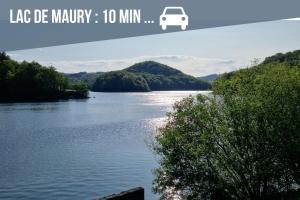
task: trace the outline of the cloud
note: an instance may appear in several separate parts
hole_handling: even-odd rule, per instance
[[[8,53],[9,56],[14,58],[22,55],[18,53]]]
[[[178,69],[185,73],[190,74],[196,76],[201,76],[210,74],[215,73],[222,73],[232,71],[243,65],[248,62],[230,59],[212,58],[206,58],[194,56],[178,55],[163,55],[161,56],[145,56],[133,58],[125,59],[112,59],[90,60],[52,61],[39,61],[44,65],[50,66],[51,65],[55,67],[58,71],[70,73],[86,71],[87,72],[92,72],[101,71],[103,72],[123,69],[132,65],[135,63],[150,60],[162,63]]]
[[[291,18],[287,19],[283,19],[285,20],[292,21],[300,21],[300,18]]]

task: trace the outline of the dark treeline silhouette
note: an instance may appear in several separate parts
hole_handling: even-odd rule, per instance
[[[88,94],[87,88],[84,84],[78,83],[71,85],[68,84],[68,79],[62,74],[58,72],[52,67],[42,67],[39,63],[35,62],[28,62],[24,61],[20,63],[13,60],[4,52],[0,52],[0,57],[0,102],[12,102],[35,101],[44,101],[61,99],[78,98],[87,98]]]

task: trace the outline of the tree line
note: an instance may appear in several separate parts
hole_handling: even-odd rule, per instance
[[[39,101],[52,100],[74,98],[87,98],[88,94],[88,90],[85,84],[79,83],[73,84],[69,84],[68,79],[62,74],[56,71],[55,67],[45,67],[36,62],[28,62],[24,61],[20,63],[11,59],[5,52],[1,52],[0,55],[0,101],[4,102],[23,101]]]

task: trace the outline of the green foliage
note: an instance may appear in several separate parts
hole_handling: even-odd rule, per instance
[[[284,54],[282,53],[274,54],[276,55],[268,57],[260,64],[258,64],[250,68],[242,69],[234,72],[226,73],[221,76],[216,80],[215,80],[213,84],[213,88],[215,93],[232,93],[241,92],[237,91],[247,86],[250,87],[254,87],[248,83],[252,82],[256,75],[264,73],[274,66],[280,65],[284,68],[300,68],[300,50],[289,52]]]
[[[156,75],[145,73],[140,73],[146,80],[150,88],[154,91],[173,90],[206,90],[210,88],[210,84],[206,82],[199,80],[194,77],[183,74],[179,75],[169,75],[171,76]]]
[[[267,64],[276,62],[279,63],[285,63],[289,65],[300,65],[300,50],[296,50],[298,51],[289,52],[284,54],[283,53],[279,53],[273,56],[269,57],[268,57],[264,60],[263,64]]]
[[[66,98],[70,98],[65,91],[68,87],[68,81],[66,77],[62,74],[57,72],[54,67],[44,67],[39,64],[35,62],[30,63],[26,62],[19,63],[8,58],[5,53],[1,53],[0,57],[5,58],[0,61],[0,88],[1,92],[0,97],[0,101],[4,102],[19,101],[39,101],[59,99]]]
[[[155,142],[154,149],[161,156],[160,167],[156,169],[156,176],[154,190],[162,195],[162,199],[167,199],[171,191],[180,191],[184,199],[263,199],[291,199],[300,196],[298,189],[300,184],[300,68],[296,66],[292,67],[286,62],[272,62],[241,70],[222,77],[215,82],[213,90],[220,95],[208,97],[199,96],[195,99],[191,97],[175,104],[173,112],[168,114],[167,124],[160,130]]]
[[[170,67],[166,65],[152,61],[144,61],[146,62],[137,63],[128,68],[125,69],[126,71],[134,73],[146,73],[155,75],[170,76],[182,75],[184,74],[180,71],[176,69]]]
[[[4,61],[5,60],[10,60],[10,57],[4,52],[0,52],[0,62]]]
[[[70,85],[70,89],[76,90],[75,91],[75,95],[83,97],[87,97],[88,95],[88,87],[85,83],[81,82],[75,82],[77,83],[72,83],[74,84]]]
[[[210,89],[211,85],[207,82],[203,81],[191,76],[185,74],[178,70],[162,64],[156,62],[150,61],[145,61],[147,62],[137,63],[130,67],[120,71],[105,73],[97,72],[99,73],[87,73],[83,72],[74,74],[67,74],[71,82],[82,81],[87,84],[92,91],[121,92],[143,91],[147,91],[180,90],[205,90]],[[124,84],[127,82],[123,80],[125,77],[130,79],[128,86],[123,85],[118,87],[118,83]],[[142,85],[137,86],[138,83]],[[114,79],[111,78],[114,76]]]
[[[155,91],[172,90],[206,90],[210,88],[210,84],[206,82],[185,74],[178,70],[162,64],[156,62],[150,61],[145,61],[147,62],[138,63],[124,70],[143,76],[147,82],[151,90]]]
[[[176,103],[173,108],[174,112],[168,114],[168,121],[166,125],[159,130],[154,148],[156,152],[160,155],[160,167],[156,169],[155,174],[156,176],[154,188],[155,192],[162,193],[162,199],[172,199],[174,192],[179,191],[182,197],[189,199],[209,199],[213,195],[217,195],[218,189],[223,187],[221,181],[218,186],[218,179],[213,164],[211,163],[214,156],[211,151],[215,141],[214,138],[223,133],[223,130],[228,130],[228,126],[226,121],[223,117],[222,109],[215,100],[210,100],[202,96],[198,96],[197,99],[190,97]]]
[[[86,72],[78,72],[80,73],[66,74],[64,75],[67,77],[68,77],[70,84],[74,84],[78,82],[81,82],[85,84],[90,88],[91,88],[93,84],[94,84],[96,80],[103,72],[88,73]]]
[[[122,91],[129,92],[145,92],[150,91],[149,87],[146,81],[142,76],[136,75],[135,74],[124,71],[114,71],[116,72],[111,72],[105,73],[99,76],[96,80],[92,87],[93,92],[94,91],[105,92],[124,92]]]

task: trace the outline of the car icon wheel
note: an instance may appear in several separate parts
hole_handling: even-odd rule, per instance
[[[167,26],[166,25],[162,25],[162,30],[166,30],[167,28]]]
[[[186,25],[182,25],[181,28],[182,30],[186,30]]]

